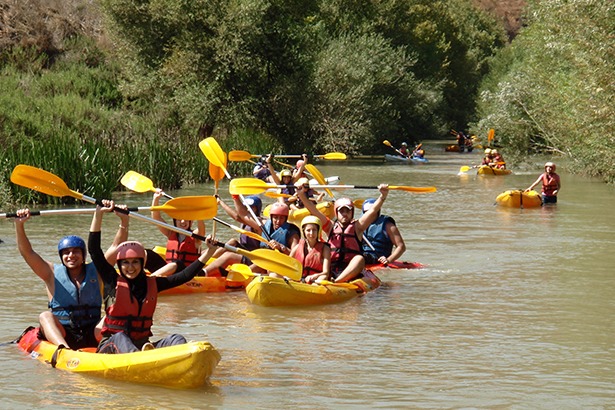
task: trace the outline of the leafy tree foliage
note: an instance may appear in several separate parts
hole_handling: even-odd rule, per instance
[[[576,168],[590,175],[602,175],[607,181],[615,182],[615,141],[612,136],[612,130],[615,125],[615,87],[612,80],[615,76],[614,56],[615,8],[612,2],[584,0],[573,2],[556,0],[536,3],[530,10],[528,28],[519,35],[509,48],[502,51],[493,63],[493,69],[483,84],[479,112],[481,119],[475,126],[477,132],[486,133],[487,128],[496,127],[501,142],[511,148],[511,154],[519,153],[518,157],[527,153],[538,151],[560,154],[573,159]]]

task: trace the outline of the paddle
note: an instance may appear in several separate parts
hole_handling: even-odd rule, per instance
[[[306,163],[305,168],[319,184],[324,185],[328,185],[326,180],[323,174],[312,164],[307,164]],[[333,194],[330,189],[326,188],[325,189],[326,193],[332,198],[335,199],[334,195]]]
[[[246,161],[252,158],[260,158],[265,155],[258,155],[252,154],[247,151],[239,150],[234,150],[229,152],[229,160],[238,162],[242,161]],[[347,158],[346,154],[339,152],[333,152],[320,155],[313,155],[313,159],[314,158],[329,160],[346,160]],[[294,154],[290,155],[277,155],[276,153],[275,157],[282,158],[300,158],[303,156],[301,155]]]
[[[227,280],[231,281],[242,282],[251,277],[260,276],[258,273],[254,273],[248,265],[237,263],[239,264],[232,264],[225,269],[228,271]]]
[[[30,211],[31,216],[58,215],[85,214],[91,213],[95,212],[96,208],[76,208],[72,209],[46,210],[34,211]],[[18,218],[18,215],[14,212],[9,213],[0,213],[0,218]],[[132,212],[147,211],[151,209],[150,207],[135,207],[133,208],[128,208],[128,210]]]
[[[254,178],[237,178],[230,181],[229,190],[231,194],[240,194],[255,195],[272,188],[283,188],[287,185],[279,185],[267,183],[264,181]],[[421,187],[399,186],[392,185],[388,187],[391,190],[400,190],[408,192],[423,193],[436,192],[436,187]],[[344,189],[378,189],[378,186],[339,185],[314,185],[310,187],[319,188]]]
[[[214,217],[213,220],[222,224],[236,231],[237,232],[245,235],[262,242],[266,242],[266,239],[254,232],[249,231],[228,223],[227,222],[216,217]]]
[[[493,128],[489,130],[488,135],[488,146],[491,146],[491,142],[493,141],[495,135],[495,131]]]
[[[100,205],[101,201],[85,195],[76,191],[70,189],[62,179],[55,175],[47,171],[34,167],[26,165],[17,165],[13,171],[10,178],[11,182],[43,193],[48,195],[57,197],[70,196],[94,204]],[[217,206],[215,197],[201,196],[175,198],[164,203],[166,204],[148,208],[151,210],[156,210],[165,212],[174,219],[189,219],[193,220],[210,219],[216,216]],[[124,212],[139,219],[152,219],[130,211],[117,208],[119,212]]]
[[[278,193],[270,191],[267,191],[263,194],[266,196],[272,198],[289,198],[293,196],[293,195],[281,193]]]
[[[209,137],[199,142],[199,147],[210,163],[214,163],[217,167],[221,168],[228,179],[232,179],[226,168],[226,154],[217,142],[213,137]],[[261,229],[264,236],[267,240],[271,240],[271,238],[264,229],[264,228],[259,216],[256,215],[251,207],[246,202],[243,194],[239,193],[240,199],[254,220]]]
[[[225,175],[224,170],[211,162],[209,162],[209,169],[208,167],[210,177],[214,180],[215,189],[214,190],[214,196],[218,195],[219,188],[219,184],[222,179],[224,179]],[[214,220],[212,227],[212,237],[216,237],[216,217]],[[226,155],[224,155],[224,159],[223,163],[225,167],[227,163],[226,159]]]
[[[152,180],[143,175],[131,170],[126,173],[120,180],[121,184],[133,191],[141,193],[148,192],[155,192],[156,190],[153,184]],[[173,197],[163,192],[162,191],[162,195],[170,199],[174,198]]]
[[[388,140],[384,140],[383,143],[385,145],[393,149],[400,155],[403,157],[407,157],[403,153],[394,147]]]

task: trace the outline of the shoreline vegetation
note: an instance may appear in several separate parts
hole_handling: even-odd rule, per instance
[[[198,148],[198,141],[213,135],[226,150],[241,149],[256,153],[344,152],[348,154],[384,154],[383,140],[417,142],[424,139],[450,139],[449,130],[454,127],[482,137],[493,127],[508,159],[519,162],[531,154],[562,156],[571,159],[571,171],[615,182],[615,142],[611,135],[615,126],[613,4],[607,1],[554,2],[528,2],[530,7],[513,21],[523,26],[518,34],[496,16],[473,6],[475,2],[490,11],[496,3],[486,0],[417,1],[364,4],[360,10],[346,10],[337,2],[291,2],[287,4],[266,4],[244,0],[240,11],[236,3],[181,5],[170,0],[144,6],[133,0],[35,0],[31,2],[10,2],[0,7],[0,140],[1,144],[0,205],[5,212],[21,204],[71,202],[71,198],[53,198],[11,185],[9,175],[17,164],[32,165],[62,176],[73,189],[101,198],[120,188],[119,178],[130,169],[144,173],[168,190],[209,180],[208,163]],[[247,174],[252,164],[229,162],[230,173]],[[499,1],[495,13],[510,18]],[[518,10],[522,2],[510,1]]]

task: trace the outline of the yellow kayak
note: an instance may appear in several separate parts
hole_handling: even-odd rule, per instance
[[[330,284],[322,285],[302,283],[268,276],[257,276],[246,288],[246,292],[251,303],[257,305],[270,307],[277,306],[306,306],[330,304],[343,302],[359,296],[380,286],[381,282],[371,271],[365,270],[363,278],[355,280],[349,283]]]
[[[507,175],[512,173],[512,171],[508,169],[503,169],[487,166],[489,165],[481,165],[477,170],[477,174],[480,175]]]
[[[57,346],[47,341],[37,339],[38,328],[28,328],[17,342],[20,349],[30,354],[31,357],[58,369],[88,375],[129,382],[155,385],[174,388],[193,388],[203,385],[212,374],[220,359],[220,354],[210,343],[202,341],[131,353],[117,354],[108,354],[96,353],[94,348],[75,351],[68,349],[57,350]]]
[[[541,194],[536,191],[525,192],[521,190],[509,190],[499,194],[496,198],[496,203],[501,206],[515,208],[534,208],[542,206],[542,199]]]

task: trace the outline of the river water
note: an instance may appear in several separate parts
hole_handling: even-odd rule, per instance
[[[316,163],[325,176],[339,175],[345,184],[372,185],[385,182],[396,185],[437,186],[437,193],[420,195],[391,190],[383,212],[395,217],[408,249],[403,259],[428,264],[424,270],[379,271],[385,285],[366,296],[339,305],[288,309],[251,306],[243,292],[161,297],[153,331],[158,336],[178,332],[190,339],[207,339],[219,349],[222,359],[207,387],[186,391],[122,383],[61,372],[32,360],[11,344],[0,345],[2,397],[0,408],[227,408],[405,408],[428,409],[486,408],[545,409],[600,409],[615,406],[615,221],[613,188],[596,181],[574,176],[559,168],[563,184],[558,205],[537,209],[505,209],[494,205],[496,195],[510,188],[526,188],[541,173],[541,166],[521,168],[508,176],[458,175],[459,167],[479,163],[479,154],[444,153],[440,146],[429,149],[430,164],[415,166],[370,162]],[[2,278],[0,285],[0,343],[15,339],[47,307],[43,283],[29,269],[16,250],[12,222],[0,220]],[[35,247],[46,259],[55,261],[57,239],[66,234],[88,235],[90,215],[56,216],[34,217],[25,227]],[[133,221],[130,235],[150,246],[164,243],[156,228],[140,221]],[[134,205],[149,205],[151,195],[118,193],[115,199]],[[118,222],[115,216],[105,217],[102,240],[110,244]],[[214,186],[206,185],[171,193],[175,195],[211,194]],[[345,193],[355,199],[376,195],[377,191],[352,190]],[[233,234],[218,226],[219,239]]]

